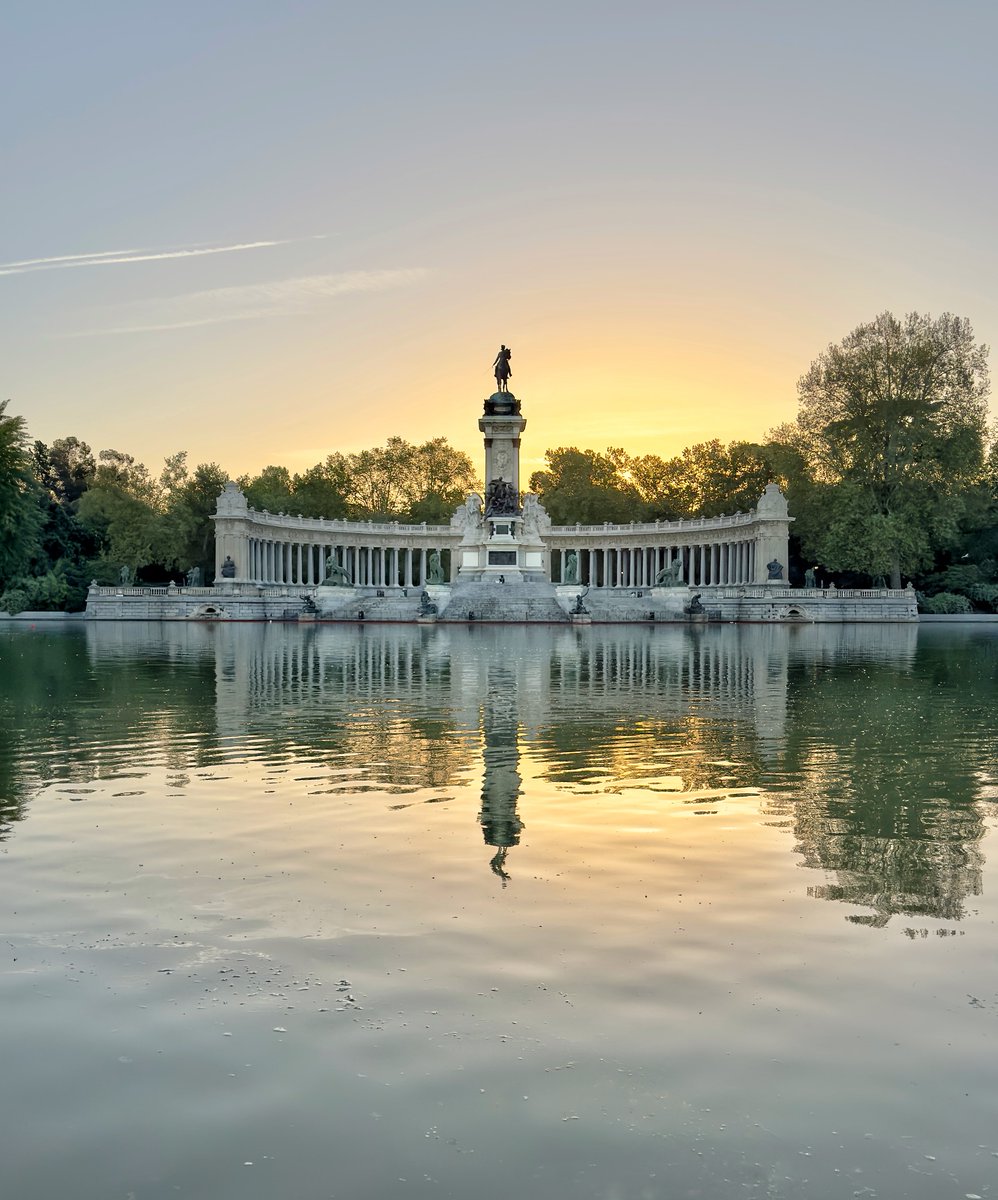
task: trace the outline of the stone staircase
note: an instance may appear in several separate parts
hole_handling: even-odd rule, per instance
[[[472,612],[474,621],[518,623],[549,623],[568,624],[569,618],[557,601],[554,586],[545,582],[520,583],[516,582],[499,583],[496,579],[478,582],[460,581],[454,584],[450,599],[437,619],[447,622],[467,622]]]

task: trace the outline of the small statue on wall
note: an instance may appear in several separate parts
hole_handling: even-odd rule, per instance
[[[234,578],[236,574],[236,565],[231,556],[226,555],[221,567],[220,575],[224,578]]]
[[[783,580],[783,564],[774,558],[767,564],[768,580]]]
[[[427,564],[427,583],[432,584],[442,584],[444,580],[443,570],[441,556],[439,550],[435,550],[430,553]]]

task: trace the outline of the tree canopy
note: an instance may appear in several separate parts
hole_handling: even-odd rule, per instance
[[[564,446],[546,451],[544,467],[529,478],[554,524],[595,524],[708,516],[751,510],[771,480],[785,490],[792,515],[791,566],[800,573],[804,562],[822,565],[825,578],[850,583],[885,574],[896,587],[907,574],[935,607],[998,607],[998,428],[987,434],[987,348],[977,343],[969,323],[960,317],[882,314],[819,354],[799,383],[797,421],[773,431],[764,442],[700,442],[669,458]],[[144,582],[158,582],[198,566],[206,584],[214,578],[214,507],[229,476],[217,463],[201,463],[190,471],[184,450],[169,455],[157,475],[126,453],[108,448],[95,455],[87,443],[74,436],[29,445],[24,419],[10,414],[0,402],[0,609],[82,607],[90,578],[110,584],[126,565]],[[298,474],[277,464],[238,479],[252,508],[314,517],[445,524],[467,494],[481,487],[470,458],[439,436],[418,445],[390,436],[383,445],[353,453],[336,452]]]
[[[913,312],[900,320],[887,311],[822,352],[798,383],[800,406],[796,424],[777,430],[775,436],[801,451],[815,488],[808,511],[800,513],[799,532],[808,550],[830,568],[889,575],[893,586],[900,586],[902,572],[910,574],[930,564],[934,553],[956,534],[968,502],[968,492],[980,479],[984,465],[988,391],[987,347],[976,343],[969,321],[947,314],[934,318]]]

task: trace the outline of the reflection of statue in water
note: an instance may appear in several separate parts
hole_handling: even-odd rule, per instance
[[[774,559],[767,563],[768,580],[783,580],[783,564]]]
[[[658,572],[655,581],[655,586],[662,587],[676,587],[683,586],[683,567],[682,558],[680,557]]]
[[[502,345],[493,364],[495,377],[498,391],[503,392],[508,391],[508,381],[511,376],[511,369],[510,362],[511,352],[508,347]]]
[[[331,556],[326,565],[324,583],[327,586],[335,587],[342,586],[352,586],[352,582],[349,574],[345,568],[338,563]]]
[[[427,566],[427,578],[426,582],[430,584],[442,584],[444,580],[440,551],[434,550],[429,555]]]
[[[132,570],[128,565],[124,565],[120,568],[119,575],[119,584],[122,586],[131,586],[133,578],[132,575]]]
[[[579,563],[577,551],[569,551],[565,558],[562,582],[566,584],[579,584]]]
[[[804,584],[805,588],[812,589],[816,588],[817,585],[815,569],[812,567],[808,567],[805,572],[804,577]]]
[[[482,791],[482,808],[479,816],[486,845],[495,848],[496,852],[490,861],[490,868],[501,880],[504,888],[511,877],[504,868],[509,849],[518,844],[523,825],[517,813],[517,801],[520,794],[521,777],[518,772],[518,719],[515,675],[509,667],[494,664],[489,666],[487,689],[482,714],[484,742],[483,755],[484,773]]]
[[[200,566],[194,566],[186,573],[186,583],[188,587],[201,587],[201,570]]]

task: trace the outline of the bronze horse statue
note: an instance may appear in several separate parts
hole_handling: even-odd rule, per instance
[[[498,391],[503,392],[508,391],[508,381],[511,376],[511,368],[510,364],[511,350],[502,344],[494,363],[494,372]]]

